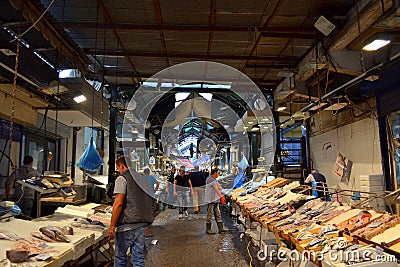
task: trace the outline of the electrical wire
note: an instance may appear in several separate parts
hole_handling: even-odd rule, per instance
[[[21,34],[19,35],[14,39],[9,42],[15,42],[13,41],[19,40],[37,24],[47,12],[51,6],[54,2],[56,0],[52,0],[51,2],[46,9],[32,25],[26,30]]]
[[[249,247],[250,247],[251,241],[251,239],[248,243],[247,247],[247,251],[250,258],[249,266],[252,267],[252,261],[253,259],[251,255]]]

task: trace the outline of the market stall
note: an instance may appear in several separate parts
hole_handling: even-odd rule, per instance
[[[353,207],[334,201],[324,201],[309,195],[300,193],[299,187],[305,188],[297,182],[291,182],[285,179],[278,178],[262,186],[246,190],[242,188],[234,191],[231,196],[233,201],[234,211],[246,229],[246,233],[250,236],[254,244],[265,252],[272,243],[278,251],[280,247],[293,248],[302,255],[307,255],[307,259],[319,266],[343,266],[357,264],[357,266],[375,266],[382,265],[397,266],[397,262],[400,258],[400,226],[399,216],[384,212],[376,211],[370,208]],[[355,254],[358,258],[349,258],[347,254]]]
[[[89,203],[89,204],[78,206],[67,205],[66,207],[58,209],[55,214],[49,216],[41,217],[31,221],[16,219],[0,223],[0,235],[2,235],[0,242],[0,254],[2,259],[0,263],[5,266],[11,257],[7,257],[7,250],[12,249],[29,251],[25,261],[34,262],[35,266],[61,266],[65,264],[73,265],[86,258],[91,257],[93,262],[97,263],[99,252],[109,260],[112,258],[112,247],[109,242],[107,225],[111,217],[110,213],[106,214],[110,207],[102,207],[97,204]],[[59,232],[64,229],[69,229],[63,235]],[[95,220],[97,218],[101,219],[101,221]]]

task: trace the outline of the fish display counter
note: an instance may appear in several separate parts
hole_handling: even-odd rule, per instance
[[[112,258],[112,245],[110,245],[108,235],[108,225],[103,222],[109,221],[106,213],[110,208],[106,206],[106,211],[102,213],[103,223],[90,218],[90,217],[97,216],[93,210],[99,205],[90,203],[82,206],[70,206],[68,205],[52,215],[35,219],[31,221],[16,219],[6,222],[0,222],[0,266],[9,266],[10,261],[14,263],[23,262],[28,262],[34,264],[31,266],[61,266],[66,263],[73,264],[77,263],[90,254],[94,262],[98,260],[93,257],[92,252],[102,251],[108,254],[110,261]],[[22,252],[26,252],[25,256]]]
[[[271,243],[277,246],[282,246],[294,248],[300,253],[307,252],[308,259],[319,266],[345,266],[349,265],[366,266],[372,266],[385,265],[385,261],[380,261],[375,258],[394,259],[395,265],[400,258],[400,217],[386,212],[376,211],[370,208],[358,208],[333,201],[325,201],[303,193],[309,193],[297,182],[293,182],[282,178],[278,178],[259,187],[247,189],[240,188],[234,191],[231,196],[234,213],[243,224],[253,244],[263,249],[263,244]],[[336,261],[328,258],[329,252],[335,252],[337,256],[345,252],[361,253],[366,251],[378,257],[361,258],[356,261]],[[266,231],[271,233],[273,238],[268,241],[263,240],[267,237]]]

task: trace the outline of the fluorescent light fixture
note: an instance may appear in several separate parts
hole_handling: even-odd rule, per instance
[[[282,111],[286,110],[286,106],[282,106],[278,107],[277,111]]]
[[[251,121],[246,122],[251,125],[251,124],[255,124],[253,123],[255,122]]]
[[[363,50],[368,51],[375,51],[385,46],[391,42],[391,40],[385,39],[376,39],[374,40],[363,47]]]
[[[80,103],[86,101],[87,100],[85,96],[84,95],[80,95],[78,96],[77,96],[73,98],[76,103]]]
[[[260,130],[259,126],[258,125],[254,125],[251,129],[252,131],[256,131]]]

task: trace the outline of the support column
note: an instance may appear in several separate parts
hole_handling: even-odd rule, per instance
[[[273,114],[275,123],[276,144],[274,160],[274,176],[277,177],[278,177],[278,167],[280,171],[281,166],[280,159],[281,150],[280,145],[281,138],[280,127],[279,113],[274,111],[273,110]]]
[[[388,148],[389,146],[387,137],[387,133],[386,116],[382,115],[381,109],[380,96],[376,96],[376,101],[378,120],[379,131],[380,143],[382,162],[382,168],[385,181],[386,189],[386,190],[393,191],[394,189],[394,185],[393,181],[391,177],[390,166],[389,152]]]
[[[259,150],[258,133],[251,133],[251,142],[252,160],[252,164],[253,166],[258,165]]]
[[[103,152],[104,152],[104,129],[102,129],[104,128],[100,129],[101,138],[100,139],[100,147]],[[100,169],[100,175],[103,175],[104,170],[104,166],[102,165]]]
[[[73,127],[72,145],[72,156],[71,173],[71,179],[74,180],[75,180],[75,169],[76,157],[77,139],[77,132],[78,132],[80,128],[78,127]]]
[[[111,104],[117,101],[117,87],[111,87],[110,90],[111,90],[110,109],[110,114],[109,135],[109,157],[108,164],[109,168],[108,169],[109,183],[114,183],[115,162],[116,158],[116,127],[117,111],[115,107]]]

